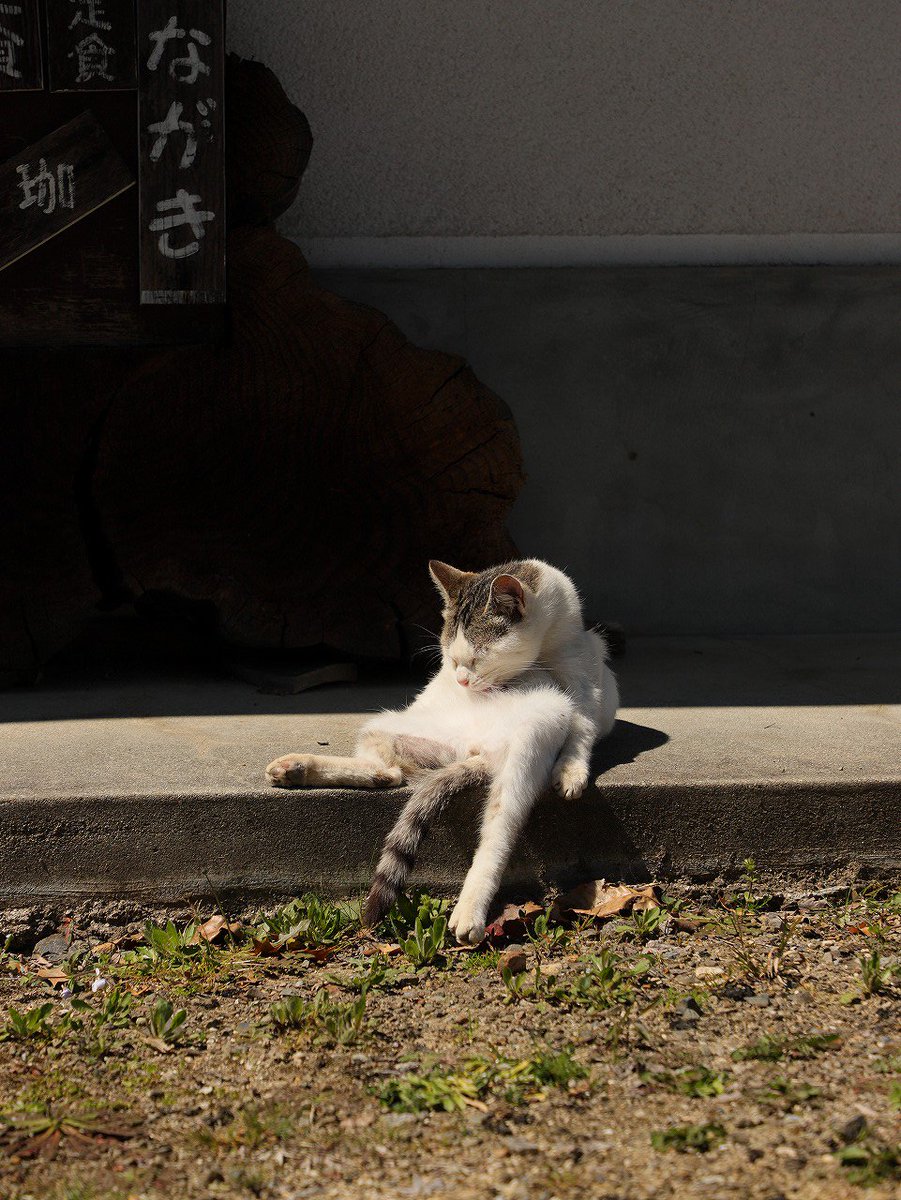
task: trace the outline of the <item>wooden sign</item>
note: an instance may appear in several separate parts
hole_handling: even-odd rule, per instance
[[[135,0],[48,0],[47,11],[50,87],[53,92],[70,91],[123,90],[137,88],[135,25]]]
[[[84,113],[41,141],[30,146],[0,166],[0,271],[133,186],[133,176],[101,127],[90,113]]]
[[[224,0],[140,0],[138,11],[140,268],[142,304],[222,304],[225,299],[224,67]]]
[[[34,91],[43,89],[43,79],[39,11],[39,0],[0,0],[0,91]]]

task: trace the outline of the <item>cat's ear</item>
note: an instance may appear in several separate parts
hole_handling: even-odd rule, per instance
[[[519,579],[514,576],[506,574],[501,574],[494,579],[491,588],[491,598],[496,607],[508,615],[516,614],[520,617],[524,615],[526,601],[524,588]]]
[[[451,601],[455,598],[465,580],[473,577],[473,573],[462,571],[438,560],[430,560],[429,565],[430,574],[439,591],[446,600]]]

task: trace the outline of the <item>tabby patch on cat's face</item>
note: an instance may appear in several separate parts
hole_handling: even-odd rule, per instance
[[[530,563],[513,562],[478,573],[463,572],[440,562],[431,562],[430,572],[445,601],[441,642],[444,659],[450,664],[458,683],[479,692],[502,685],[532,665],[534,652],[528,632],[530,606],[539,581],[537,571]]]

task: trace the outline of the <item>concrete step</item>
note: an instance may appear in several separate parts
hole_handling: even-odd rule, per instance
[[[284,697],[261,694],[246,684],[224,678],[168,672],[155,677],[123,671],[111,679],[59,679],[36,689],[0,694],[0,901],[5,907],[106,897],[171,900],[216,893],[248,897],[292,893],[308,888],[349,893],[366,886],[378,849],[404,798],[403,791],[279,791],[263,786],[265,763],[289,749],[347,753],[365,713],[407,702],[417,684],[371,681]],[[855,864],[882,876],[901,869],[901,636],[635,639],[618,667],[625,702],[615,732],[597,749],[595,785],[576,803],[549,796],[539,802],[510,870],[510,887],[532,887],[588,877],[700,877],[734,871],[749,854],[766,868],[812,873]],[[427,840],[416,877],[432,888],[451,889],[460,882],[472,852],[478,813],[478,797],[462,797]]]

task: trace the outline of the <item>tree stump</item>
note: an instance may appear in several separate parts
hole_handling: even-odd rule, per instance
[[[226,643],[274,650],[325,647],[350,655],[400,659],[408,653],[419,625],[434,625],[436,604],[425,563],[433,556],[478,569],[514,553],[503,523],[523,481],[519,442],[510,413],[458,357],[414,347],[383,314],[319,289],[296,245],[278,235],[271,222],[293,202],[310,150],[309,127],[266,68],[228,58],[229,335],[226,343],[114,350],[80,347],[49,354],[3,351],[0,378],[10,459],[0,513],[0,551],[8,568],[0,578],[0,671],[31,671],[75,634],[96,605],[168,600],[200,610]]]

